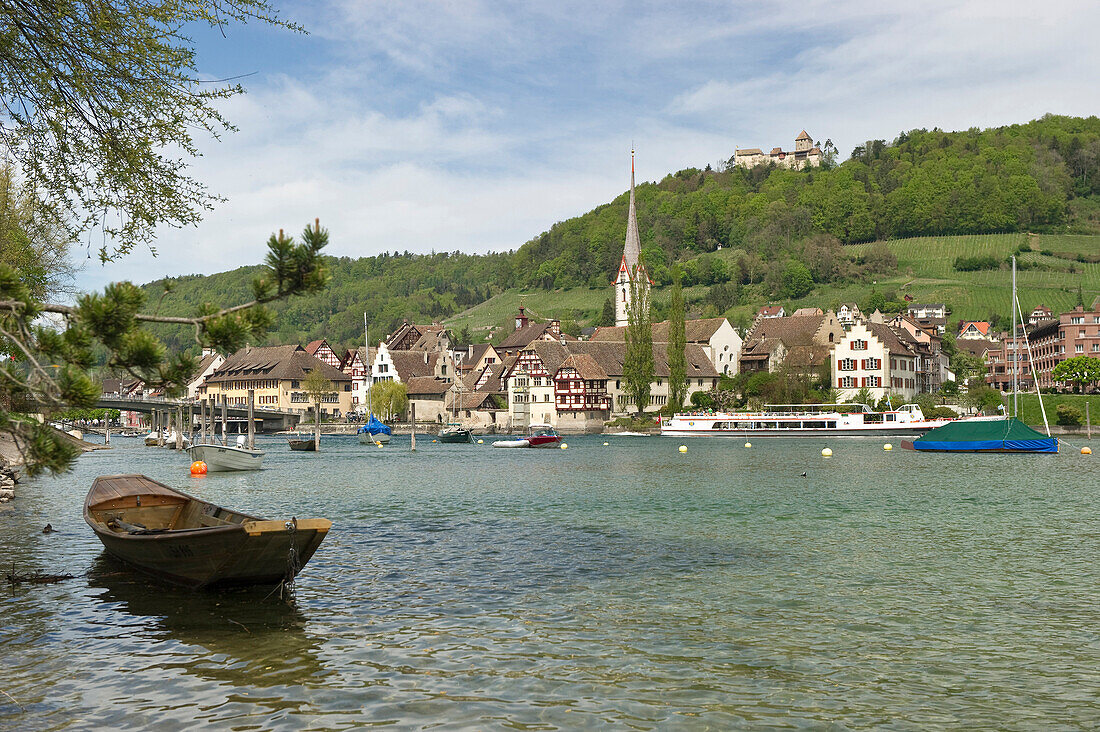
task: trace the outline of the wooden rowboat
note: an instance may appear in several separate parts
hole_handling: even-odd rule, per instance
[[[312,437],[307,439],[297,438],[288,438],[288,442],[289,448],[293,451],[316,451],[317,447],[316,440]]]
[[[331,527],[331,521],[324,519],[266,520],[224,508],[170,488],[145,476],[133,474],[98,477],[93,483],[84,503],[84,517],[110,554],[141,571],[172,582],[195,588],[226,585],[273,584],[292,579],[311,558]]]

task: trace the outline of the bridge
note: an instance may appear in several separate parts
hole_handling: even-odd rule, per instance
[[[153,415],[151,422],[161,425],[169,424],[169,418],[181,413],[187,417],[185,424],[193,428],[198,425],[200,410],[200,402],[189,400],[172,400],[160,398],[128,398],[103,396],[97,402],[95,407],[100,408],[143,413]],[[303,415],[299,413],[253,407],[253,414],[257,432],[273,432],[292,429],[297,426]],[[248,408],[240,406],[229,406],[227,410],[227,426],[230,432],[241,433],[247,432]],[[213,419],[216,424],[221,418],[221,408],[219,404]],[[211,418],[208,404],[208,420]],[[188,433],[194,429],[184,429]]]

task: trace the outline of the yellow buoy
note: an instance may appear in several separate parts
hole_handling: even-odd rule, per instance
[[[746,442],[744,445],[745,448],[751,448],[752,446],[751,442]]]
[[[560,449],[564,450],[568,448],[568,444],[567,443],[563,443],[560,445]]]
[[[380,442],[376,442],[376,444],[378,448],[382,448],[383,446],[384,445]]]
[[[883,447],[884,451],[890,451],[894,448],[893,447],[891,443],[885,443]]]
[[[603,442],[603,446],[607,446],[610,444],[607,442]]]
[[[831,457],[833,453],[831,449],[827,447],[821,450],[821,455],[824,457]]]
[[[483,439],[478,439],[477,442],[477,444],[483,444]]]
[[[682,445],[678,448],[680,453],[686,453],[687,451],[687,447],[686,445]]]
[[[208,471],[208,467],[206,463],[200,460],[201,461],[196,461],[191,464],[190,471],[192,475],[205,475]]]
[[[1082,447],[1080,451],[1082,455],[1091,455],[1092,451],[1091,448],[1086,446],[1087,447]]]
[[[432,442],[435,443],[438,441],[434,439],[433,438]]]

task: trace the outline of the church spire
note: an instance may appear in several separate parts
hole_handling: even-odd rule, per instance
[[[636,215],[634,149],[631,153],[631,174],[628,219],[624,251],[624,259],[629,272],[632,277],[639,262],[640,256],[640,240]]]

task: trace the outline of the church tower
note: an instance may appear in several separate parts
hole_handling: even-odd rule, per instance
[[[628,217],[624,251],[619,269],[614,283],[615,291],[615,326],[624,326],[628,325],[628,314],[632,297],[632,285],[648,288],[651,283],[644,267],[640,260],[640,241],[636,216],[634,168],[634,149],[631,153],[631,175]]]

